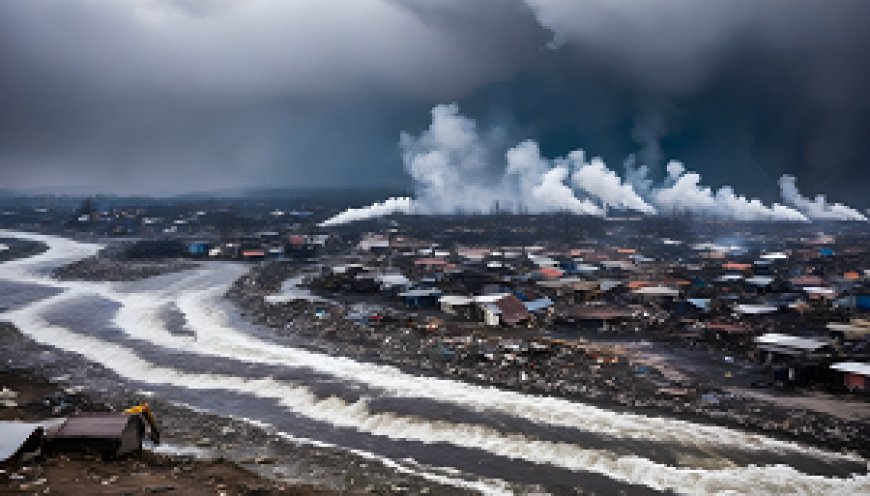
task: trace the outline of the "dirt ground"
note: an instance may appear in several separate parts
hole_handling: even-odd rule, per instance
[[[326,491],[298,486],[289,487],[279,483],[260,478],[225,460],[200,461],[181,457],[160,455],[144,451],[137,455],[114,461],[103,461],[98,456],[84,455],[54,455],[23,467],[10,468],[0,475],[0,494],[124,495],[151,494],[195,495],[270,495],[274,494],[303,495],[332,494]]]
[[[29,462],[19,462],[6,466],[0,466],[0,495],[15,494],[114,495],[161,494],[184,495],[318,495],[335,494],[331,491],[307,486],[291,485],[263,478],[223,459],[203,460],[185,456],[160,454],[143,451],[124,458],[106,461],[95,455],[83,454],[57,454],[47,453]],[[71,390],[64,390],[49,382],[19,371],[0,371],[0,391],[5,388],[7,398],[13,395],[0,409],[0,420],[35,420],[55,416],[71,415],[81,411],[106,411],[109,407],[91,401],[88,397]]]

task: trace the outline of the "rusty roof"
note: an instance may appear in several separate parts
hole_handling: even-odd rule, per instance
[[[549,267],[545,267],[535,271],[542,276],[546,278],[552,279],[556,279],[564,275],[564,271],[560,269]]]

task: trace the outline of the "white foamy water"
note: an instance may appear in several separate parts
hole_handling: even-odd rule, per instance
[[[249,424],[297,445],[311,446],[317,448],[342,449],[364,459],[376,461],[401,473],[417,476],[430,481],[445,485],[459,487],[475,491],[488,496],[500,496],[514,493],[508,484],[497,479],[485,478],[470,478],[461,471],[445,467],[439,467],[423,466],[411,459],[394,460],[368,451],[342,447],[335,444],[297,436],[277,430],[271,424],[247,417],[230,416],[232,419]],[[209,413],[208,411],[190,404],[174,402],[174,404],[194,411]]]
[[[497,390],[450,380],[413,376],[393,367],[370,364],[264,341],[234,328],[217,303],[229,283],[245,270],[238,265],[212,266],[161,279],[159,284],[136,284],[51,281],[40,270],[94,253],[99,247],[46,236],[37,237],[52,247],[45,254],[9,265],[0,263],[0,278],[53,285],[66,291],[4,315],[34,340],[79,354],[128,379],[192,390],[222,390],[278,401],[282,408],[301,417],[385,439],[437,443],[471,449],[509,460],[519,460],[575,471],[600,474],[617,481],[684,493],[720,493],[857,494],[870,492],[870,480],[866,474],[841,479],[805,474],[792,467],[781,465],[717,468],[673,467],[638,456],[626,456],[604,449],[589,449],[570,443],[539,440],[519,432],[502,432],[486,425],[429,419],[393,412],[372,412],[364,399],[352,403],[336,397],[320,398],[303,384],[266,378],[250,379],[228,375],[187,372],[143,360],[130,348],[49,324],[41,315],[58,304],[85,295],[95,295],[121,304],[113,322],[127,335],[172,350],[261,364],[305,368],[343,380],[359,382],[382,391],[384,395],[406,398],[421,398],[453,403],[480,411],[493,411],[556,427],[571,427],[620,439],[635,439],[714,447],[732,446],[747,449],[796,452],[828,460],[847,459],[841,455],[736,430],[683,421],[616,412],[569,401]],[[168,304],[176,304],[195,336],[180,336],[169,331],[163,315]],[[487,492],[498,492],[505,487],[486,483]]]

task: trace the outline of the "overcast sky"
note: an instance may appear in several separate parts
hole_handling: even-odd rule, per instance
[[[564,0],[474,0],[400,1],[378,0],[2,0],[0,14],[0,189],[169,194],[262,186],[407,186],[398,145],[400,131],[418,133],[428,125],[431,107],[457,101],[463,113],[515,140],[535,138],[549,157],[580,147],[604,158],[615,168],[632,152],[663,174],[664,159],[679,158],[713,185],[728,183],[752,195],[773,196],[782,173],[795,174],[805,193],[824,191],[833,198],[868,205],[870,136],[870,2],[864,0]]]

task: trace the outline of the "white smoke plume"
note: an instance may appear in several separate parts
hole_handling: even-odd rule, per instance
[[[437,105],[432,111],[432,121],[430,127],[418,137],[403,132],[400,140],[405,168],[414,180],[416,187],[415,209],[417,213],[445,214],[460,213],[482,214],[491,212],[496,209],[513,212],[541,213],[563,211],[583,215],[604,215],[603,209],[588,199],[578,197],[567,182],[571,173],[567,164],[555,164],[541,156],[537,143],[533,141],[525,141],[510,149],[501,158],[488,143],[489,138],[480,134],[474,121],[459,114],[458,105]],[[501,167],[493,170],[493,161],[503,162]]]
[[[343,212],[320,224],[327,226],[376,217],[398,212],[421,214],[486,214],[496,210],[518,213],[568,212],[580,215],[604,216],[604,205],[625,209],[640,204],[628,185],[605,194],[596,190],[600,184],[619,182],[618,176],[604,167],[603,163],[583,164],[582,152],[574,153],[573,158],[550,160],[541,156],[538,145],[533,141],[525,141],[508,150],[501,157],[496,151],[491,138],[480,133],[475,122],[461,115],[456,104],[437,105],[432,110],[432,121],[428,129],[418,136],[402,133],[400,143],[405,168],[415,183],[415,196],[413,200],[406,198],[399,203],[389,201]],[[628,193],[634,197],[623,200],[619,196]],[[606,176],[596,181],[594,174]],[[570,184],[579,182],[580,186],[575,189]],[[649,211],[649,205],[642,205],[643,211]]]
[[[431,111],[432,121],[428,129],[418,137],[403,132],[400,138],[400,145],[405,168],[414,181],[416,192],[416,202],[419,213],[430,214],[465,213],[485,213],[491,209],[493,202],[499,200],[498,188],[494,184],[495,178],[488,174],[489,150],[477,129],[476,122],[458,114],[458,105],[437,105]]]
[[[520,210],[532,213],[563,211],[583,215],[604,216],[604,210],[587,199],[579,199],[566,181],[571,173],[566,165],[553,166],[541,155],[537,142],[528,140],[507,151],[507,181],[503,189],[506,194],[516,192],[527,204],[520,206]]]
[[[656,209],[641,198],[630,183],[624,181],[613,171],[609,169],[601,158],[595,157],[588,163],[584,161],[585,154],[578,150],[569,154],[568,159],[576,166],[572,175],[572,184],[589,195],[598,199],[606,206],[637,211],[646,214],[656,214]]]
[[[662,186],[651,191],[652,200],[662,213],[685,213],[744,221],[766,220],[771,221],[808,221],[807,217],[796,210],[776,203],[769,207],[757,199],[752,199],[736,194],[730,186],[723,186],[714,192],[712,188],[700,184],[701,176],[695,172],[687,171],[682,163],[671,160],[666,167],[668,175]]]
[[[415,183],[415,198],[394,198],[368,207],[349,209],[323,222],[321,226],[331,226],[398,213],[429,214],[486,214],[497,210],[518,213],[568,212],[580,215],[605,216],[609,209],[638,212],[648,215],[686,213],[703,217],[747,221],[805,221],[822,217],[814,211],[860,214],[839,204],[828,205],[821,196],[814,202],[805,199],[801,204],[786,198],[795,208],[775,203],[769,206],[759,200],[739,195],[728,185],[715,190],[701,184],[701,175],[686,169],[681,162],[671,161],[666,165],[667,175],[657,186],[648,175],[648,166],[635,166],[632,157],[626,162],[625,180],[607,166],[602,159],[594,157],[588,161],[583,150],[576,150],[563,157],[551,159],[542,156],[538,144],[531,140],[523,141],[500,155],[492,137],[480,134],[475,122],[461,115],[456,103],[433,107],[431,125],[417,137],[403,132],[399,141],[405,168]]]
[[[782,197],[784,202],[800,211],[809,218],[813,220],[867,221],[868,218],[855,209],[839,203],[828,204],[825,195],[817,195],[814,200],[803,196],[798,189],[796,183],[796,177],[789,175],[785,175],[780,178],[779,183]]]
[[[390,198],[383,202],[360,208],[350,208],[321,223],[320,226],[325,227],[344,224],[352,222],[371,219],[386,216],[397,213],[408,214],[413,213],[414,202],[411,198],[405,197]]]

